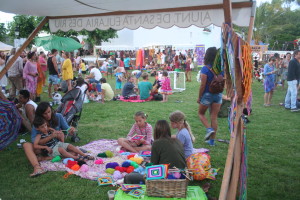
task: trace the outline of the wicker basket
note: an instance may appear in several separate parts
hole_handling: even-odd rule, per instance
[[[187,192],[188,180],[186,179],[160,179],[156,180],[146,180],[146,190],[147,196],[159,197],[172,198],[186,198]]]

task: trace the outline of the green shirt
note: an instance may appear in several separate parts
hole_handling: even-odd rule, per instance
[[[159,164],[170,164],[169,168],[176,167],[182,169],[186,167],[185,157],[184,152],[183,146],[178,139],[169,139],[163,138],[154,141],[152,146],[151,155],[151,162],[156,165]]]
[[[138,84],[138,88],[140,92],[140,99],[142,100],[146,99],[150,96],[150,92],[152,89],[152,84],[149,82],[141,81],[143,82],[139,82]]]

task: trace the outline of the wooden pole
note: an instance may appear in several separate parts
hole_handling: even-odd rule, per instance
[[[250,44],[252,38],[254,25],[255,18],[256,8],[256,3],[254,0],[252,7],[250,20],[249,25],[248,33],[247,42]]]
[[[232,24],[232,5],[231,0],[223,0],[224,10],[224,15],[225,23],[229,25],[231,28]]]
[[[18,50],[12,58],[8,61],[6,66],[4,67],[0,73],[0,79],[2,78],[12,65],[21,54],[24,50],[34,38],[43,26],[47,23],[48,19],[48,17],[44,17],[42,21],[40,23],[30,35],[24,43]]]

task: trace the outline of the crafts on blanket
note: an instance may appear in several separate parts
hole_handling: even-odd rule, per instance
[[[110,185],[114,183],[113,178],[110,176],[106,176],[104,177],[100,177],[97,179],[98,183],[99,186],[108,185]]]

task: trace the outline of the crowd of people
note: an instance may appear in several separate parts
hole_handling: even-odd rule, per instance
[[[67,90],[71,90],[74,84],[74,75],[78,73],[78,77],[76,77],[77,87],[81,87],[85,81],[102,97],[101,102],[112,100],[114,96],[114,92],[104,76],[113,73],[116,78],[116,82],[120,81],[121,83],[116,85],[116,89],[121,89],[123,98],[132,98],[138,94],[142,100],[149,100],[153,99],[159,87],[161,88],[162,102],[168,102],[168,95],[172,94],[172,89],[170,85],[170,79],[168,75],[168,70],[175,70],[179,71],[181,64],[179,60],[179,56],[175,55],[172,65],[155,63],[151,65],[129,72],[130,67],[126,69],[126,66],[130,66],[131,61],[126,61],[126,57],[121,59],[116,68],[111,71],[108,69],[111,61],[115,59],[112,55],[107,61],[105,60],[100,63],[92,63],[87,66],[80,56],[76,56],[73,63],[69,52],[63,52],[60,58],[58,51],[54,49],[46,56],[42,51],[37,56],[37,52],[33,51],[27,53],[27,58],[18,57],[11,68],[16,75],[8,77],[14,87],[10,92],[9,99],[19,97],[19,104],[16,105],[23,110],[23,120],[28,125],[24,125],[31,133],[31,142],[27,142],[23,144],[24,151],[27,157],[34,169],[30,176],[33,177],[45,173],[45,170],[40,166],[39,161],[51,158],[58,155],[64,157],[70,157],[79,160],[87,160],[95,158],[84,153],[70,144],[65,143],[62,131],[67,132],[72,135],[76,132],[75,127],[69,126],[62,114],[54,112],[49,102],[42,102],[37,105],[35,102],[38,96],[42,92],[37,92],[37,88],[45,86],[46,69],[48,69],[48,93],[50,97],[53,85],[54,91],[58,91],[61,79],[67,83]],[[132,152],[138,152],[142,150],[152,150],[151,162],[155,164],[164,164],[168,163],[172,166],[182,168],[186,167],[186,159],[193,154],[193,144],[195,138],[187,121],[185,114],[180,111],[176,111],[170,114],[169,118],[170,122],[163,120],[158,120],[155,125],[154,130],[150,124],[146,122],[147,116],[144,112],[140,111],[133,116],[135,121],[126,138],[119,138],[118,143],[122,149]],[[204,60],[205,64],[201,71],[201,85],[199,91],[199,117],[206,129],[206,134],[204,138],[210,146],[215,146],[214,140],[217,132],[217,114],[222,102],[222,93],[213,94],[207,89],[214,75],[211,70],[213,62],[217,53],[217,48],[209,48],[206,53]],[[136,141],[132,141],[131,137],[135,134],[143,135],[143,139]],[[149,82],[149,75],[157,76],[154,84]],[[210,106],[210,121],[206,118],[205,113]],[[179,130],[175,136],[171,136],[171,128]],[[9,59],[15,54],[15,49],[12,49]],[[122,88],[122,83],[124,79],[128,80]],[[192,62],[188,57],[187,63]]]
[[[276,53],[268,59],[268,61],[260,71],[258,68],[257,61],[255,62],[254,67],[254,75],[258,80],[263,81],[265,93],[264,98],[264,106],[268,107],[272,105],[272,99],[274,90],[282,88],[284,91],[287,82],[287,90],[286,95],[284,99],[284,103],[279,104],[292,112],[300,111],[299,109],[297,95],[298,95],[300,75],[300,50],[295,50],[293,54],[287,53],[284,57],[280,58],[279,54]]]

